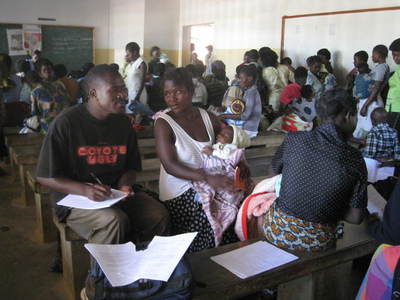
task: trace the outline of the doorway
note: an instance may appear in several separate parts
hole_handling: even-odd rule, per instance
[[[214,45],[214,23],[207,23],[209,24],[204,24],[185,26],[183,28],[183,43],[182,47],[183,51],[182,62],[182,66],[185,66],[190,63],[191,59],[192,53],[196,53],[198,58],[205,63],[205,57],[208,52],[205,47],[209,45]]]

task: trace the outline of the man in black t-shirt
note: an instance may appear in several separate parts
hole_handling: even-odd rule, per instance
[[[141,165],[136,136],[127,117],[123,115],[125,106],[127,102],[127,90],[121,76],[107,65],[100,65],[90,70],[85,80],[88,103],[77,105],[67,110],[57,117],[52,123],[41,150],[37,172],[38,182],[51,189],[51,197],[54,203],[58,201],[67,194],[75,194],[85,196],[92,200],[101,201],[110,196],[111,188],[122,190],[132,195],[112,207],[94,210],[72,209],[55,205],[56,213],[60,221],[64,222],[81,236],[91,243],[104,244],[124,243],[129,240],[150,240],[155,234],[164,235],[168,232],[169,214],[163,205],[143,192],[134,193],[132,186],[135,182],[135,172],[141,170]],[[97,177],[102,184],[96,183],[93,177]]]

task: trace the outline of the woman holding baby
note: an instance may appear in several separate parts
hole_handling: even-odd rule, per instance
[[[177,68],[165,74],[162,89],[164,93],[165,101],[170,110],[160,114],[155,124],[155,132],[157,152],[161,162],[159,189],[160,193],[160,200],[164,202],[171,214],[173,234],[198,231],[198,235],[190,247],[189,251],[193,252],[208,248],[215,247],[214,231],[204,211],[199,195],[193,187],[195,182],[202,182],[207,184],[211,190],[234,190],[233,178],[224,174],[211,174],[202,169],[203,163],[207,156],[203,151],[207,152],[214,143],[216,138],[221,131],[219,120],[213,115],[200,108],[192,107],[192,98],[194,90],[192,79],[189,73],[183,68]],[[227,231],[224,235],[224,241],[232,241],[234,237],[233,231]]]

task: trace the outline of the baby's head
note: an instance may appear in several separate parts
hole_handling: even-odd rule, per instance
[[[237,146],[239,148],[246,148],[250,146],[250,139],[247,133],[242,129],[236,126],[225,126],[218,135],[217,138],[217,142],[225,144],[233,144]]]
[[[381,123],[385,123],[387,120],[388,115],[387,111],[383,108],[381,107],[377,107],[379,108],[374,109],[371,114],[371,120],[373,125],[375,126]]]
[[[362,74],[366,74],[370,73],[371,70],[370,69],[368,64],[366,63],[360,63],[357,68],[359,73]]]
[[[234,132],[233,127],[231,126],[227,126],[223,128],[222,128],[220,132],[217,136],[216,141],[223,144],[231,144],[233,140]]]

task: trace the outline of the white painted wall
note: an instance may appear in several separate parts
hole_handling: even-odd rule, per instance
[[[400,6],[400,0],[282,0],[204,0],[181,0],[181,21],[180,35],[182,35],[182,27],[186,25],[193,25],[205,23],[215,23],[215,47],[217,51],[224,52],[226,57],[226,49],[234,56],[234,60],[229,58],[227,67],[228,75],[232,76],[236,65],[241,62],[242,56],[240,49],[260,48],[262,46],[268,46],[276,49],[280,48],[281,19],[282,15],[292,15],[343,10],[396,6]],[[379,42],[388,42],[396,32],[396,19],[387,18],[383,21],[386,28],[381,34],[381,39],[377,36],[365,35],[364,39],[377,40],[370,43],[375,44]],[[320,45],[321,37],[311,35],[309,38],[310,46],[299,50],[298,58],[302,60],[308,55],[322,47],[325,42]],[[374,20],[365,20],[361,23],[350,19],[343,24],[337,29],[349,31],[354,28],[369,26],[375,26]],[[353,50],[355,41],[352,39],[340,42],[341,49],[346,55]],[[342,60],[339,70],[347,69],[351,67],[352,54],[350,59]],[[288,27],[287,34],[293,36],[293,27]],[[369,46],[365,43],[358,46]]]
[[[179,48],[179,34],[178,36],[180,20],[179,18],[180,12],[180,0],[146,0],[145,7],[144,48],[150,48],[156,45],[163,49],[178,50]]]
[[[95,27],[95,48],[108,48],[109,42],[109,0],[70,0],[66,1],[44,0],[37,0],[33,1],[25,0],[1,0],[0,5],[0,23],[20,23],[64,25],[71,25]],[[56,22],[37,21],[38,17],[56,18]]]
[[[280,31],[279,10],[279,4],[284,1],[264,0],[249,0],[245,1],[239,0],[181,0],[181,26],[208,23],[215,23],[215,47],[221,49],[237,49],[252,48],[267,44],[276,47],[279,41],[276,32]]]
[[[217,51],[225,51],[224,55],[227,59],[228,74],[232,75],[236,65],[240,63],[244,49],[258,48],[262,46],[269,46],[276,49],[280,48],[281,16],[299,14],[354,9],[394,6],[400,6],[400,0],[251,0],[94,0],[37,0],[33,1],[23,0],[1,0],[0,7],[0,22],[21,23],[45,23],[36,21],[38,17],[53,17],[58,20],[54,24],[64,25],[95,26],[95,49],[114,49],[114,60],[118,63],[123,63],[124,47],[127,42],[136,41],[143,48],[149,48],[154,45],[158,45],[162,48],[170,50],[180,50],[182,38],[182,26],[209,23],[215,23],[215,47]],[[319,46],[320,37],[310,36],[310,46],[298,51],[299,60],[303,59],[313,51],[324,46]],[[394,19],[386,18],[385,23],[386,30],[381,31],[383,42],[388,42],[396,32]],[[364,19],[362,25],[350,19],[339,28],[352,28],[366,26],[375,26],[374,21]],[[356,45],[352,42],[341,43],[339,51],[351,52]],[[350,67],[351,62],[347,59],[342,61],[340,68],[346,69]],[[288,25],[287,34],[289,37],[297,27]],[[376,39],[365,35],[365,40]]]
[[[249,0],[245,1],[239,0],[181,0],[181,26],[208,23],[215,23],[216,29],[216,47],[223,49],[236,49],[250,48],[268,45],[274,48],[280,48],[280,42],[281,16],[341,10],[396,6],[400,6],[400,0],[322,0]]]
[[[114,50],[114,61],[122,67],[124,62],[125,50],[126,43],[133,42],[138,43],[141,48],[143,48],[144,40],[145,9],[145,0],[137,0],[133,1],[121,0],[110,0],[110,48]]]
[[[400,10],[395,11],[374,12],[346,15],[323,16],[293,19],[288,19],[286,25],[285,54],[293,59],[297,65],[305,65],[305,61],[308,56],[315,55],[316,51],[323,47],[329,49],[332,54],[332,63],[339,82],[344,83],[346,73],[353,68],[353,56],[355,52],[362,50],[368,51],[370,57],[369,61],[371,69],[373,65],[371,57],[373,47],[378,44],[383,44],[388,47],[393,40],[400,37],[400,32],[393,30],[388,30],[388,20],[400,20]],[[387,61],[391,68],[394,71],[396,66],[390,54]],[[360,24],[373,24],[373,26],[363,26]]]

